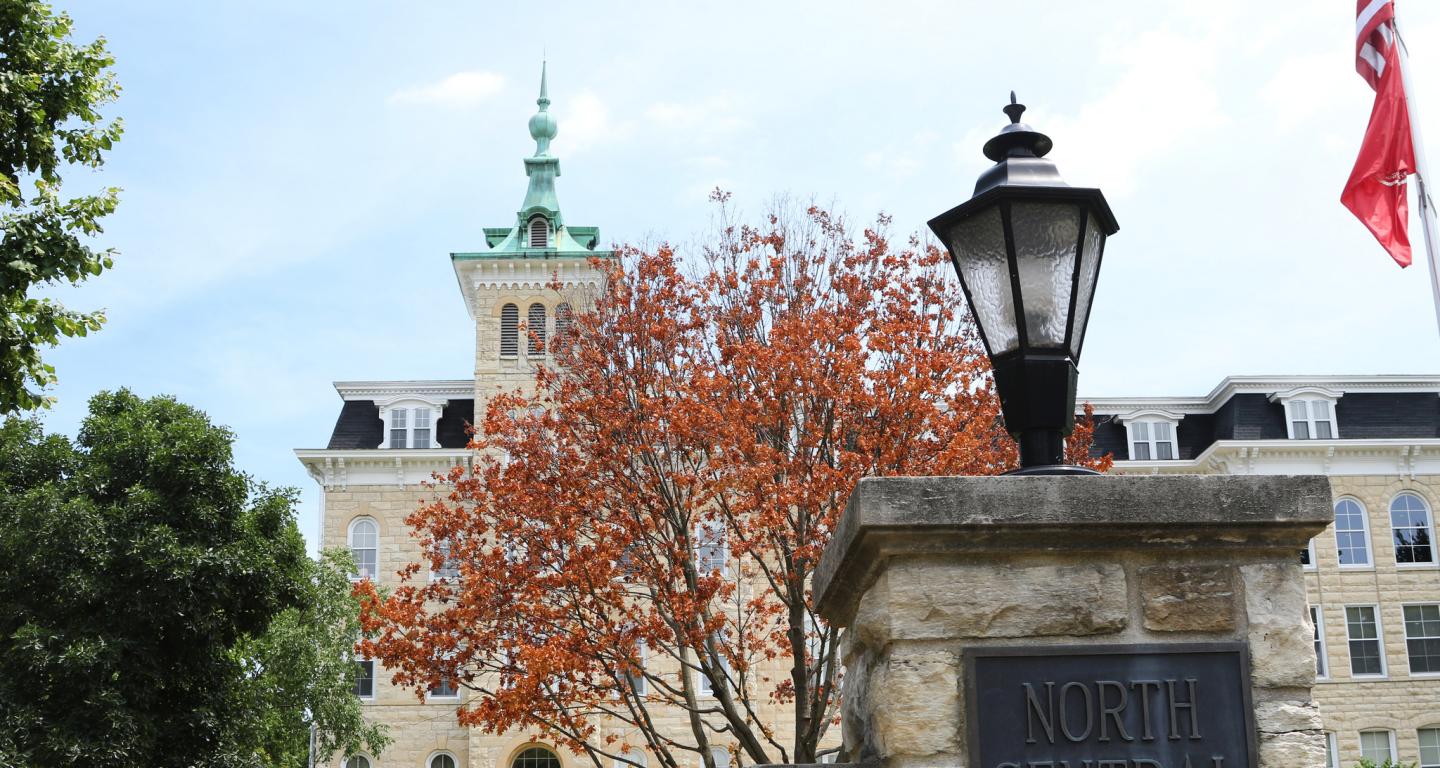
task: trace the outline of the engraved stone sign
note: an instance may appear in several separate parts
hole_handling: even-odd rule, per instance
[[[1253,768],[1257,765],[1248,658],[1245,643],[1223,642],[1202,644],[973,647],[962,652],[967,699],[970,763],[973,768]]]

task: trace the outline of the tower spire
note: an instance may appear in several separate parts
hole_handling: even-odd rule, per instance
[[[529,181],[526,195],[520,211],[520,220],[523,224],[537,214],[544,215],[557,230],[562,225],[554,179],[560,175],[559,159],[550,153],[550,144],[557,134],[558,128],[555,118],[547,111],[549,106],[547,62],[542,61],[542,71],[539,94],[536,102],[539,109],[530,119],[528,125],[530,134],[536,142],[535,155],[523,159]]]

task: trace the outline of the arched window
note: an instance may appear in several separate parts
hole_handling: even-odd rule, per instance
[[[710,748],[711,758],[715,768],[730,768],[730,753],[728,749],[719,746]]]
[[[570,330],[573,318],[573,309],[569,303],[561,303],[556,307],[555,314],[555,336],[557,340],[563,339]]]
[[[1396,563],[1403,564],[1435,563],[1434,531],[1429,509],[1423,499],[1412,493],[1400,493],[1389,504]]]
[[[456,762],[453,756],[446,753],[440,753],[433,756],[429,762],[427,768],[456,768]]]
[[[507,303],[501,308],[501,328],[500,357],[514,357],[518,355],[518,306],[512,303]]]
[[[529,221],[529,248],[541,248],[548,247],[548,242],[549,228],[547,220],[541,216],[536,216]]]
[[[545,348],[547,312],[543,304],[536,302],[529,306],[527,317],[527,331],[528,335],[527,354],[533,355],[540,354]]]
[[[371,768],[369,760],[363,756],[357,755],[349,758],[345,764],[345,768]]]
[[[561,768],[560,762],[554,753],[544,747],[532,747],[526,749],[517,755],[512,762],[511,768]]]
[[[349,544],[355,564],[356,570],[351,576],[352,580],[375,579],[377,569],[378,528],[375,522],[367,518],[360,518],[351,523],[349,533]]]
[[[1335,509],[1336,520],[1335,527],[1338,561],[1341,566],[1363,567],[1370,565],[1368,525],[1364,508],[1355,499],[1343,498],[1336,502]]]

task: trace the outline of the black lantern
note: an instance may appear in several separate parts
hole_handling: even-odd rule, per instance
[[[1020,446],[1021,474],[1077,474],[1091,471],[1063,464],[1064,437],[1073,430],[1077,368],[1105,242],[1119,227],[1100,190],[1067,186],[1053,163],[1042,158],[1052,149],[1051,139],[1019,121],[1026,107],[1015,102],[1014,92],[1004,111],[1012,122],[984,145],[983,153],[997,164],[979,176],[972,199],[932,219],[928,225],[949,251],[990,357],[1006,427]]]

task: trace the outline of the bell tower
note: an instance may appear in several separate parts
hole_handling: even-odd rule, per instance
[[[556,193],[556,180],[561,174],[559,158],[551,153],[551,143],[558,134],[558,123],[549,110],[547,67],[543,63],[537,111],[529,120],[529,131],[537,146],[533,155],[523,159],[528,184],[524,198],[510,227],[485,228],[486,250],[451,253],[452,264],[468,311],[475,324],[475,424],[483,421],[486,404],[495,393],[533,387],[533,366],[549,357],[549,340],[569,322],[570,315],[594,300],[603,285],[603,273],[592,265],[591,258],[615,258],[612,251],[598,250],[599,228],[566,225]]]

